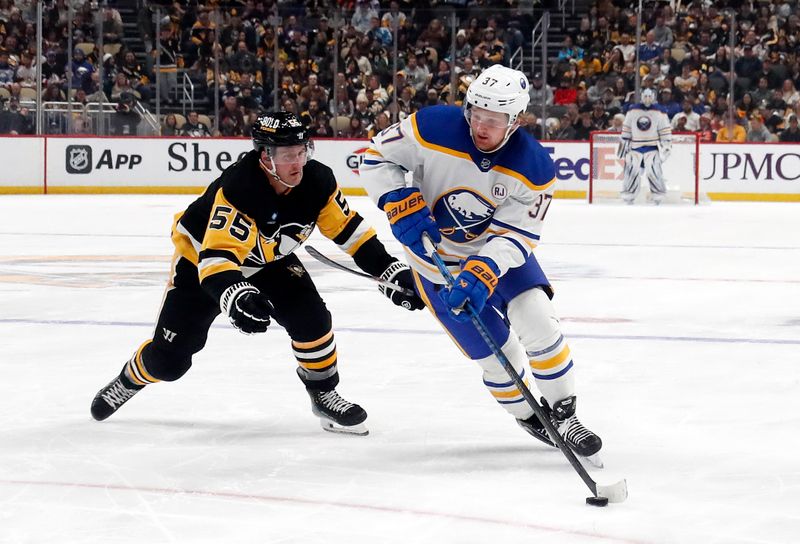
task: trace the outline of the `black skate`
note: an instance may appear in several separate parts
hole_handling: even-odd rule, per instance
[[[567,444],[576,454],[586,459],[589,463],[598,468],[603,468],[602,462],[597,454],[602,447],[602,441],[597,435],[584,427],[575,414],[576,404],[576,396],[571,396],[557,402],[553,407],[551,413],[552,422]],[[544,406],[549,407],[543,399]]]
[[[307,390],[311,400],[313,413],[319,417],[323,429],[330,432],[361,435],[368,435],[368,430],[363,423],[367,417],[367,413],[359,405],[351,403],[343,399],[335,390],[327,391],[317,391]]]
[[[535,413],[527,419],[517,419],[517,424],[532,436],[537,439],[550,446],[555,447],[543,424],[541,422],[537,415]]]
[[[99,391],[93,400],[91,406],[91,413],[94,419],[98,421],[102,421],[106,419],[114,413],[126,402],[142,389],[145,386],[137,386],[131,383],[121,375],[116,377],[107,385]]]

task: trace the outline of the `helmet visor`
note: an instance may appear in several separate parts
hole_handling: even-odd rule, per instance
[[[470,126],[474,128],[478,125],[484,126],[488,128],[493,128],[506,129],[509,125],[509,117],[507,113],[495,112],[473,106],[467,108],[465,112],[465,116]]]
[[[310,141],[306,143],[292,146],[268,146],[268,153],[272,160],[276,165],[283,164],[293,164],[297,163],[306,164],[312,158],[314,150],[313,142]]]

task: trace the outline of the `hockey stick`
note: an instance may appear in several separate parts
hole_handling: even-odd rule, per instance
[[[623,502],[627,497],[627,485],[624,479],[614,484],[606,486],[599,485],[594,481],[555,428],[541,406],[534,397],[501,349],[492,337],[483,321],[468,300],[464,308],[481,337],[499,361],[545,428],[552,439],[593,494],[595,497],[587,498],[588,503],[591,499],[604,498],[611,502]],[[452,287],[455,280],[442,259],[436,252],[436,248],[428,235],[424,232],[422,240],[427,254],[436,265],[445,280],[448,287]]]
[[[350,273],[357,276],[369,279],[389,289],[397,291],[406,296],[414,296],[414,292],[401,286],[360,271],[345,266],[327,257],[310,245],[305,245],[306,252],[314,258],[322,263],[334,268]]]

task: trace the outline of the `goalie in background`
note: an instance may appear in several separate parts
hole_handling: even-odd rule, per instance
[[[672,129],[668,118],[659,108],[656,102],[655,92],[651,89],[644,89],[641,94],[641,103],[635,104],[630,108],[625,117],[618,149],[618,157],[624,160],[624,180],[621,195],[626,204],[633,204],[640,190],[640,177],[643,170],[648,181],[653,202],[657,205],[663,201],[666,195],[666,183],[663,173],[662,165],[668,158],[671,151]]]

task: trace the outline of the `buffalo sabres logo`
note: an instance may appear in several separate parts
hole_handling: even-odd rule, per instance
[[[639,130],[644,131],[648,131],[651,127],[652,123],[651,119],[647,116],[641,116],[636,119],[636,124]]]
[[[470,190],[462,188],[457,188],[438,199],[433,208],[433,214],[443,236],[456,243],[464,243],[469,242],[478,237],[487,229],[495,209],[493,205],[480,195]]]

